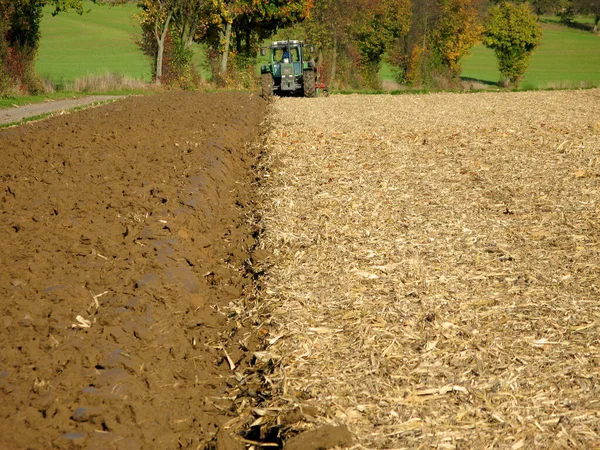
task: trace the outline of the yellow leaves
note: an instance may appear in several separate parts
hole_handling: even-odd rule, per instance
[[[142,10],[136,16],[142,26],[142,27],[150,25],[153,26],[157,20],[161,23],[165,22],[168,14],[168,10],[164,1],[154,0],[141,0],[138,5]]]
[[[459,60],[466,55],[470,49],[479,39],[483,31],[483,27],[477,23],[477,12],[474,6],[474,0],[450,0],[441,6],[442,19],[438,29],[435,34],[435,42],[442,57],[453,73],[458,74],[459,70]]]
[[[305,18],[310,18],[310,13],[311,11],[314,7],[314,0],[305,0],[304,2],[303,9],[303,13]]]

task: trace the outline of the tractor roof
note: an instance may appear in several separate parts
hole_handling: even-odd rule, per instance
[[[285,48],[289,47],[302,46],[302,41],[298,40],[286,40],[284,41],[273,41],[271,44],[271,48]]]

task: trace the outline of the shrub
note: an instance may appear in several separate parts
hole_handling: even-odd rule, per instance
[[[542,30],[535,15],[531,11],[528,4],[515,5],[507,2],[503,2],[490,10],[490,14],[486,24],[483,41],[484,45],[494,50],[498,61],[498,69],[505,78],[503,82],[505,86],[517,85],[527,68],[531,54],[541,41],[542,35]]]
[[[192,63],[193,51],[185,47],[179,38],[172,33],[165,38],[165,47],[163,57],[163,72],[160,82],[168,87],[177,87],[183,89],[194,89],[198,83],[198,75]],[[154,71],[153,76],[155,76],[156,66],[154,63]]]
[[[42,12],[40,2],[29,2],[21,3],[5,0],[0,0],[0,92],[5,92],[28,94],[36,94],[43,91],[43,85],[35,70],[34,63],[37,53],[38,44],[40,35],[39,28]]]

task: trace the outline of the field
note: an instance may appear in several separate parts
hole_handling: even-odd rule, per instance
[[[552,23],[543,24],[544,36],[542,44],[533,54],[530,65],[520,86],[527,89],[578,87],[600,86],[600,36],[595,36],[589,32],[568,28],[564,26]],[[466,58],[463,64],[462,76],[490,83],[497,83],[501,77],[497,69],[495,57],[493,51],[479,45],[474,48],[470,57]]]
[[[2,298],[0,338],[0,449],[148,449],[203,448],[230,418],[232,373],[225,355],[233,360],[239,373],[245,372],[256,346],[255,338],[225,309],[251,285],[243,264],[252,260],[253,230],[246,217],[250,202],[249,166],[255,158],[245,144],[254,140],[266,106],[260,98],[246,94],[173,93],[126,100],[0,131],[3,188],[0,235],[0,294]],[[223,437],[219,449],[236,450]]]
[[[138,12],[135,4],[128,3],[124,5],[111,7],[107,5],[100,6],[89,2],[84,7],[91,12],[80,16],[73,12],[60,14],[54,17],[51,14],[51,8],[47,7],[41,23],[41,40],[36,68],[41,76],[59,84],[73,81],[78,78],[90,75],[102,75],[109,72],[116,73],[135,79],[150,80],[150,67],[148,61],[137,48],[135,42],[139,35],[139,27],[132,16]]]
[[[110,73],[119,74],[131,79],[149,81],[151,76],[149,59],[142,54],[135,43],[140,36],[139,26],[134,16],[140,11],[133,2],[115,6],[101,5],[87,2],[85,6],[87,13],[81,16],[73,12],[63,13],[53,17],[51,13],[52,9],[47,6],[41,25],[42,36],[36,68],[41,76],[59,85],[69,84],[79,78]],[[204,66],[204,55],[201,46],[194,45],[194,62],[199,73],[206,78],[209,74]]]
[[[600,146],[599,89],[581,91],[373,96],[354,95],[312,99],[275,98],[269,105],[256,95],[237,93],[175,93],[135,98],[0,131],[5,184],[2,205],[0,294],[3,298],[0,363],[0,448],[176,449],[237,450],[256,448],[314,449],[465,448],[597,448],[600,444],[600,304]],[[311,115],[296,113],[309,107]]]
[[[585,91],[387,96],[337,96],[317,100],[279,99],[269,109],[260,218],[264,233],[260,247],[272,255],[266,263],[261,299],[248,314],[260,318],[260,329],[270,344],[263,358],[272,360],[277,370],[270,378],[276,394],[263,408],[275,417],[286,417],[294,409],[307,416],[293,428],[300,431],[317,424],[346,426],[355,437],[352,449],[397,448],[545,448],[598,448],[600,441],[599,365],[600,361],[600,284],[600,118],[597,113],[600,90]],[[296,111],[311,107],[312,115],[298,115]]]

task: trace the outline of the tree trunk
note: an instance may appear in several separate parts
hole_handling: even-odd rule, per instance
[[[331,66],[331,70],[330,83],[332,83],[335,81],[337,66],[337,49],[338,41],[336,37],[334,40]]]
[[[182,25],[181,37],[181,41],[183,44],[185,49],[191,48],[193,41],[195,33],[195,25],[194,25],[186,21]]]
[[[249,27],[248,28],[246,31],[245,44],[245,51],[246,57],[250,57],[251,55],[251,31]]]
[[[180,5],[179,10],[180,17],[173,20],[178,20],[181,24],[181,41],[185,49],[189,50],[192,47],[199,24],[200,19],[203,15],[202,10],[204,3],[203,1],[195,0],[189,0],[183,1],[179,0]]]
[[[221,54],[220,74],[224,80],[227,71],[228,63],[228,57],[230,46],[232,24],[228,21],[225,28],[224,37],[225,41],[224,48],[222,55]]]
[[[240,30],[239,31],[239,27],[235,34],[236,38],[236,50],[237,54],[241,54],[242,52],[242,38]]]
[[[593,31],[594,33],[598,33],[598,25],[600,21],[600,15],[595,15],[595,18]]]
[[[161,27],[158,16],[155,22],[155,37],[157,41],[157,45],[158,47],[157,51],[156,64],[156,79],[155,81],[157,85],[161,84],[162,71],[165,40],[168,32],[169,26],[170,21],[173,13],[169,11],[166,18],[165,22]]]

